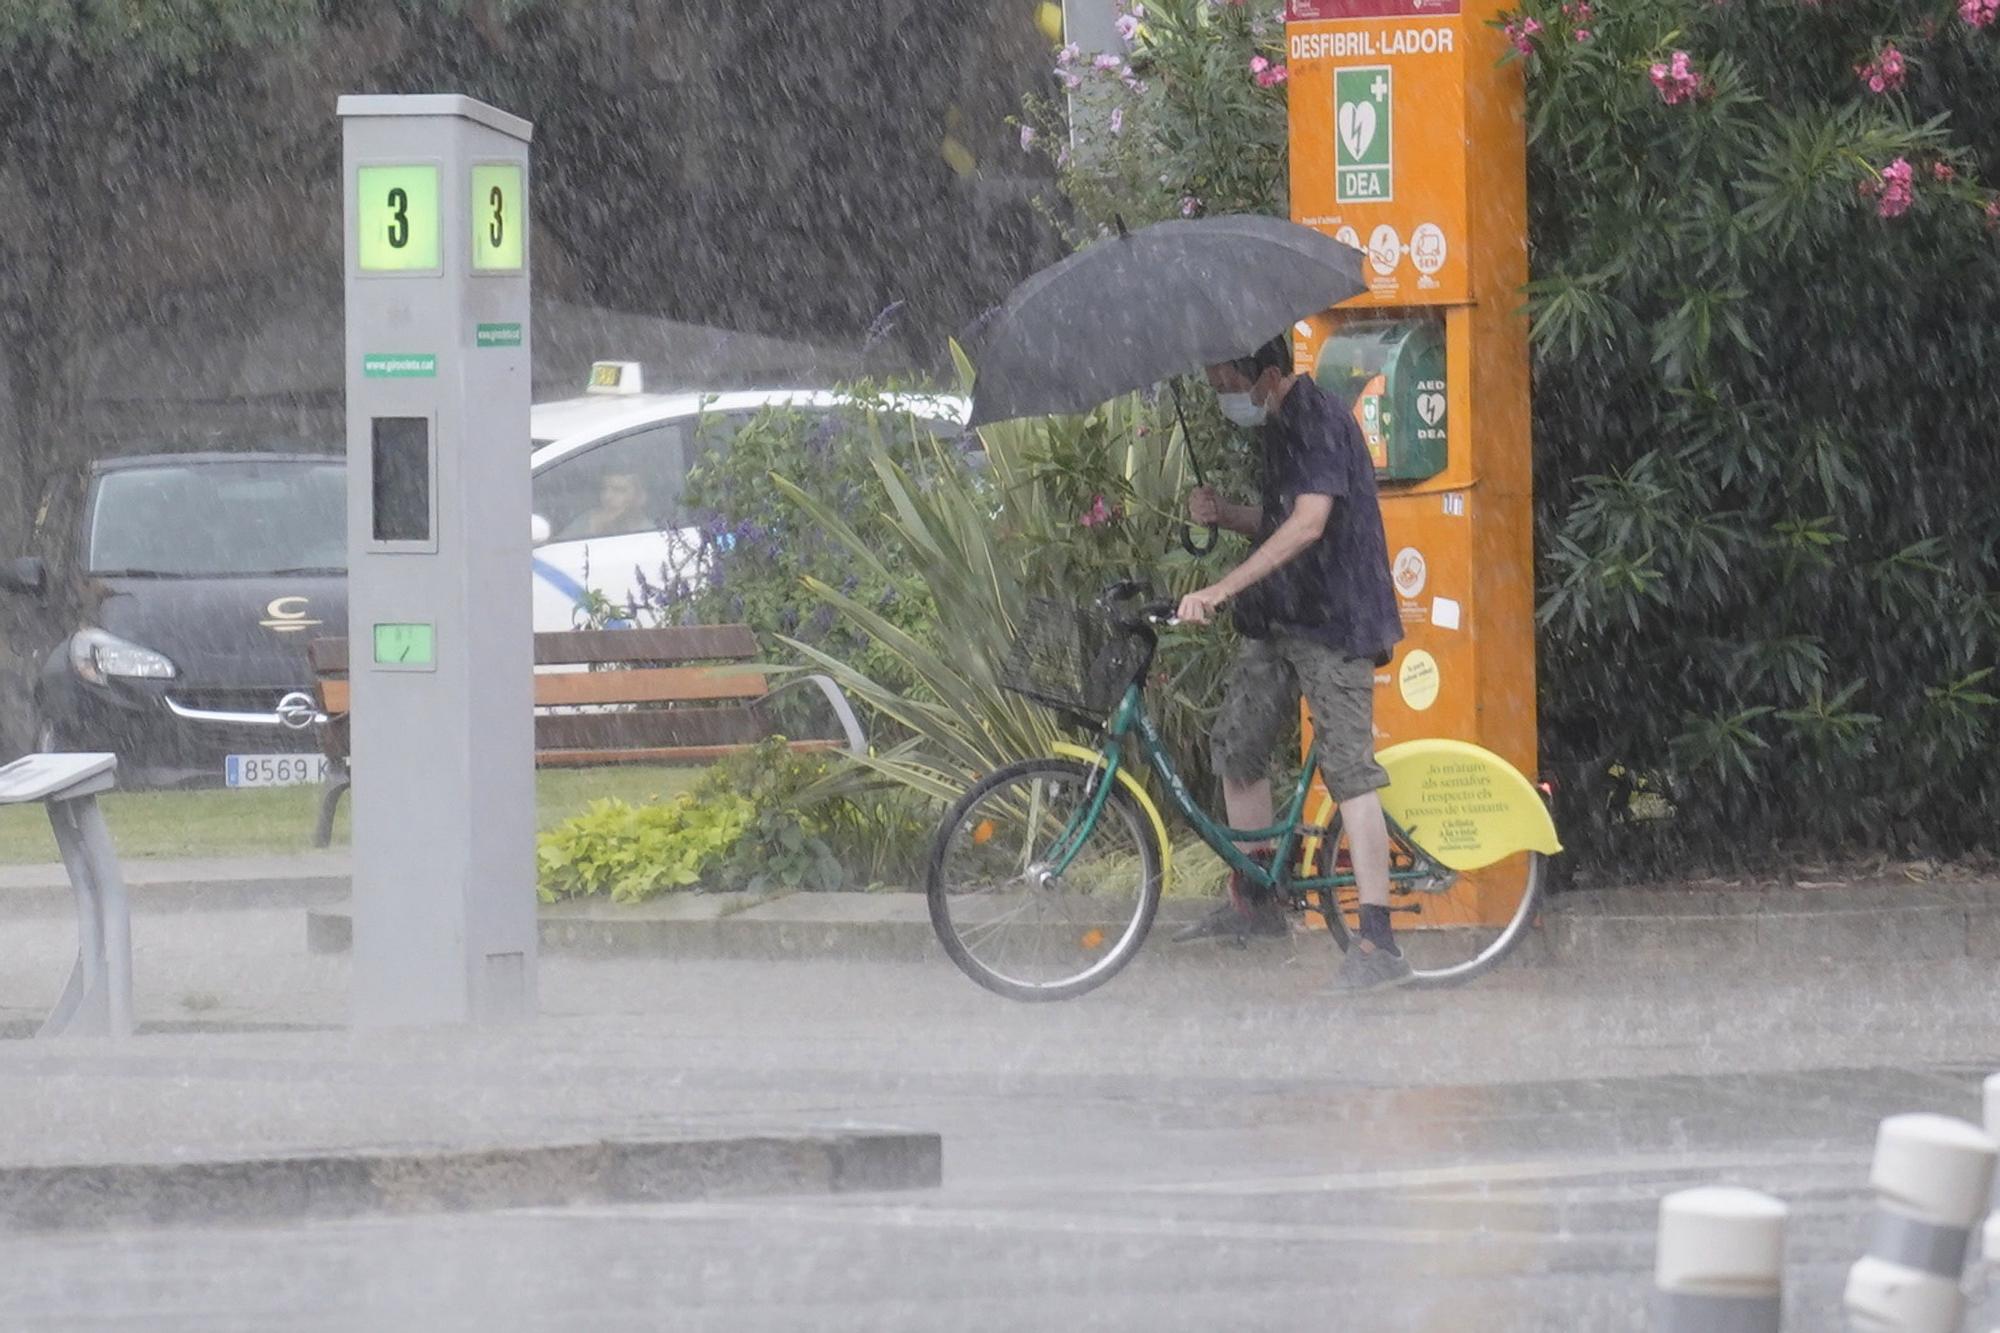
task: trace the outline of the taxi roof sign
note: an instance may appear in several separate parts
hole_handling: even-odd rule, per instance
[[[587,394],[618,395],[634,395],[643,393],[643,374],[641,362],[597,361],[592,364],[586,388]]]

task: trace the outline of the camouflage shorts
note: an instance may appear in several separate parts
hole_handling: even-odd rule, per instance
[[[1211,732],[1211,756],[1216,771],[1229,780],[1247,782],[1267,776],[1275,747],[1288,731],[1303,689],[1320,743],[1322,774],[1334,799],[1341,802],[1388,785],[1388,775],[1374,760],[1373,714],[1374,664],[1298,635],[1280,634],[1271,639],[1244,639],[1226,682],[1224,699]]]

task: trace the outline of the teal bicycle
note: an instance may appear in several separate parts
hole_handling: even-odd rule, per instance
[[[1035,604],[1004,671],[1004,686],[1098,732],[1097,748],[1061,744],[1051,756],[1018,762],[982,777],[947,813],[931,845],[926,895],[933,927],[951,959],[978,984],[1014,1000],[1041,1001],[1078,997],[1109,980],[1137,954],[1158,912],[1172,848],[1165,821],[1129,761],[1143,757],[1181,818],[1228,866],[1273,889],[1307,928],[1322,928],[1339,951],[1351,946],[1358,896],[1335,809],[1326,801],[1307,818],[1319,751],[1311,747],[1279,823],[1267,829],[1232,829],[1211,818],[1189,792],[1144,705],[1144,686],[1158,646],[1157,627],[1173,624],[1174,603],[1146,601],[1145,585],[1121,581],[1087,609]],[[1398,936],[1414,967],[1413,985],[1460,983],[1493,967],[1519,943],[1536,917],[1548,858],[1561,850],[1542,792],[1498,755],[1461,741],[1423,739],[1384,749],[1376,757],[1392,778],[1381,796],[1391,839],[1391,909],[1405,917]],[[1238,851],[1237,842],[1274,844],[1269,869]]]

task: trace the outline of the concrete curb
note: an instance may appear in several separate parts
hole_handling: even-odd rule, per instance
[[[345,853],[316,852],[295,857],[234,858],[209,860],[127,861],[120,864],[134,911],[232,911],[262,908],[290,909],[340,905],[350,896],[350,876]],[[75,911],[73,891],[61,865],[0,866],[0,920],[69,915]]]
[[[804,1135],[601,1141],[466,1149],[371,1150],[245,1159],[150,1163],[0,1166],[0,1232],[97,1228],[141,1224],[242,1224],[368,1215],[610,1203],[666,1202],[706,1197],[936,1188],[942,1181],[942,1137],[928,1132],[867,1131]]]
[[[1966,957],[2000,959],[2000,892],[1988,887],[1935,889],[1909,888],[1699,894],[1636,892],[1562,895],[1545,908],[1540,928],[1509,959],[1514,965],[1680,969],[1694,964],[1770,958],[1841,958],[1887,947],[1894,957],[1915,960]],[[542,909],[540,943],[550,952],[592,957],[648,957],[726,960],[851,959],[865,961],[931,961],[939,951],[921,894],[801,894],[762,903],[734,895],[703,895],[627,908],[567,903]],[[351,950],[352,920],[344,910],[312,910],[306,914],[307,948],[317,954]],[[1163,904],[1155,930],[1207,909],[1207,900],[1173,899]]]

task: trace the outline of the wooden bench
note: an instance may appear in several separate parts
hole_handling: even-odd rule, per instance
[[[778,733],[771,701],[793,690],[815,689],[833,714],[840,737],[789,740],[794,749],[866,751],[866,741],[853,709],[837,685],[825,675],[795,675],[772,691],[763,668],[748,664],[760,654],[754,631],[745,624],[539,633],[534,636],[535,666],[574,669],[536,672],[534,689],[537,768],[711,761]],[[319,707],[318,734],[330,762],[313,841],[328,846],[339,797],[350,786],[348,640],[319,638],[309,645]]]

